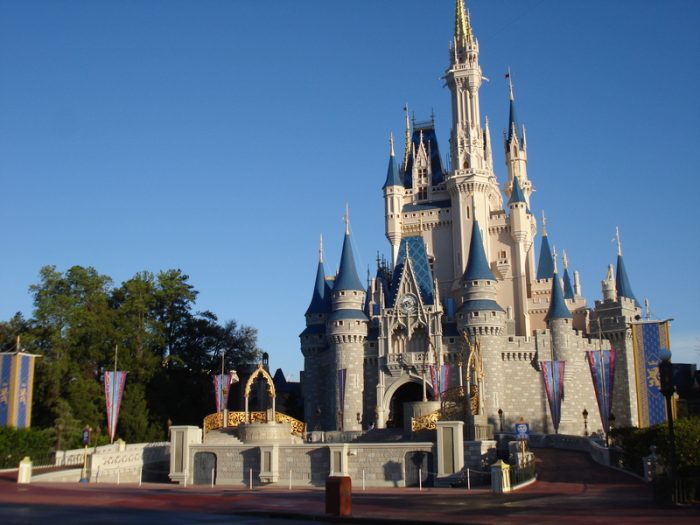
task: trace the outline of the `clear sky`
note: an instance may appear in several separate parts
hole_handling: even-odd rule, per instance
[[[386,173],[389,132],[402,136],[405,102],[420,121],[434,113],[442,153],[447,153],[450,127],[449,93],[440,79],[448,64],[448,44],[454,28],[453,0],[145,1],[0,1],[0,222],[4,236],[0,272],[0,320],[20,311],[31,317],[33,300],[27,291],[43,265],[52,264],[62,271],[73,265],[93,266],[119,283],[141,270],[182,269],[200,293],[197,308],[259,328],[259,345],[271,355],[271,366],[297,378],[303,365],[298,338],[312,293],[320,233],[324,234],[327,270],[336,269],[342,243],[344,206],[348,203],[358,268],[373,266],[377,251],[390,254],[384,234],[382,187]],[[675,362],[700,361],[698,199],[700,195],[700,104],[700,3],[695,0],[644,1],[474,0],[468,2],[486,81],[481,88],[481,112],[490,118],[498,180],[505,181],[502,140],[508,112],[506,69],[511,66],[520,120],[528,129],[529,176],[537,190],[532,199],[533,213],[547,212],[550,242],[568,253],[571,270],[579,270],[588,304],[601,297],[600,282],[616,255],[614,228],[619,224],[627,269],[637,299],[649,298],[654,317],[671,319]]]

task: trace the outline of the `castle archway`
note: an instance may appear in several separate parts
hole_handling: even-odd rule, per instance
[[[421,378],[415,377],[410,377],[404,381],[393,385],[386,391],[384,406],[387,416],[386,427],[403,428],[405,419],[404,408],[404,403],[422,401],[423,397],[423,383]],[[428,395],[430,395],[431,387],[427,386]]]

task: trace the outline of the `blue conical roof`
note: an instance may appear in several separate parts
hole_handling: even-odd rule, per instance
[[[525,198],[519,181],[519,177],[515,175],[513,182],[511,191],[511,195],[509,200],[509,204],[516,203],[527,203]]]
[[[508,143],[510,143],[513,138],[514,133],[522,147],[523,137],[518,124],[516,112],[514,99],[512,97],[510,100],[509,118],[508,129]]]
[[[390,154],[389,163],[388,167],[386,180],[384,184],[383,189],[387,187],[394,186],[403,186],[403,182],[400,176],[397,164],[395,158],[394,154]]]
[[[560,319],[571,318],[572,316],[566,305],[560,283],[557,274],[553,273],[553,280],[549,310],[545,318],[545,321],[549,321],[555,319]]]
[[[310,305],[307,309],[306,314],[325,313],[329,311],[328,307],[328,301],[326,301],[326,289],[325,272],[323,262],[319,260],[316,277],[314,289]]]
[[[564,287],[563,291],[565,299],[572,300],[574,299],[574,291],[572,286],[570,277],[567,268],[564,269],[563,279]]]
[[[482,237],[478,221],[475,220],[473,224],[470,246],[470,251],[465,272],[463,277],[464,281],[485,280],[495,281],[496,279],[491,271],[486,258]]]
[[[640,306],[632,290],[630,282],[624,264],[622,255],[620,253],[617,258],[616,277],[616,286],[618,297],[625,297],[634,300],[636,305]]]
[[[536,278],[538,280],[552,278],[554,271],[553,258],[547,235],[546,234],[542,236],[541,246]]]
[[[360,290],[364,291],[364,287],[358,275],[356,268],[351,246],[350,235],[346,232],[343,245],[339,271],[333,286],[333,290]]]

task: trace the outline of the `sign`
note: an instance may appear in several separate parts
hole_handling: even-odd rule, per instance
[[[528,440],[529,434],[529,423],[515,423],[515,432],[517,440]]]
[[[81,441],[82,445],[86,446],[89,445],[90,437],[90,432],[89,428],[84,428],[82,432],[82,437]]]

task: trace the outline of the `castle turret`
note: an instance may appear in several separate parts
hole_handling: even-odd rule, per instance
[[[606,278],[601,282],[602,288],[602,294],[604,301],[616,301],[617,295],[612,263],[608,267]]]
[[[362,310],[364,305],[365,291],[357,272],[351,245],[349,229],[349,220],[346,213],[346,229],[339,270],[333,286],[332,301],[332,311],[327,320],[327,335],[332,354],[335,394],[330,403],[334,410],[325,418],[325,427],[345,431],[361,431],[364,379],[363,371],[364,357],[364,344],[368,331],[368,318]]]
[[[639,302],[635,298],[627,273],[624,263],[622,252],[619,230],[616,229],[616,235],[618,250],[617,256],[616,275],[615,283],[618,297],[622,297],[634,301],[635,305],[639,306]]]
[[[505,193],[510,197],[513,190],[513,182],[516,177],[518,178],[524,198],[528,205],[530,204],[530,197],[533,190],[532,186],[527,174],[527,150],[525,130],[524,126],[520,127],[516,116],[515,99],[513,89],[512,77],[509,69],[507,76],[509,83],[509,116],[508,129],[505,134],[505,160],[508,170],[508,180],[505,185]]]
[[[562,280],[563,282],[563,289],[564,299],[573,301],[575,299],[575,295],[570,276],[568,270],[568,259],[565,251],[563,251],[562,259],[564,271]]]
[[[491,270],[486,258],[482,236],[478,221],[474,221],[471,238],[471,247],[467,264],[463,277],[463,285],[462,292],[463,302],[458,312],[458,318],[463,327],[473,336],[500,335],[504,332],[505,312],[496,301],[496,279]]]
[[[515,286],[514,297],[514,316],[516,323],[516,333],[522,335],[529,335],[531,330],[530,321],[527,305],[528,294],[527,287],[527,254],[532,241],[531,218],[525,197],[520,186],[519,177],[515,176],[513,180],[509,203],[511,236],[516,243],[513,250],[513,257],[514,261],[513,276]]]
[[[306,328],[300,335],[302,353],[304,357],[304,374],[302,384],[304,399],[305,421],[309,429],[323,429],[322,414],[327,413],[330,409],[322,394],[329,387],[321,371],[325,367],[324,363],[328,360],[328,343],[326,333],[326,320],[331,311],[331,292],[325,274],[323,259],[323,237],[320,238],[319,257],[314,288],[311,301],[305,313],[306,321]]]
[[[383,187],[385,206],[385,234],[390,243],[392,251],[392,263],[395,264],[401,237],[401,214],[404,195],[405,191],[402,179],[395,158],[393,134],[390,137],[390,154],[386,180]]]

